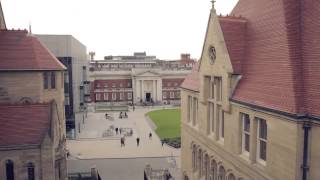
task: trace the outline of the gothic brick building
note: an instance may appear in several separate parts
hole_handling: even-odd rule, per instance
[[[65,146],[66,142],[65,129],[63,76],[65,68],[37,39],[24,30],[11,30],[1,29],[0,32],[0,139],[0,180],[32,180],[36,179],[51,180],[63,180],[67,177],[66,164],[66,151]]]
[[[285,180],[314,180],[320,178],[320,144],[318,140],[320,133],[320,44],[320,1],[304,0],[240,0],[228,17],[217,16],[213,5],[210,14],[202,55],[198,66],[186,79],[182,85],[182,169],[185,179],[200,180]]]

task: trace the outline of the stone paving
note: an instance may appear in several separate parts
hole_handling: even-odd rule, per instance
[[[176,158],[177,166],[180,167],[179,161],[180,153],[180,149],[173,148],[166,145],[162,146],[159,138],[150,126],[145,115],[149,111],[165,107],[156,107],[150,108],[136,108],[133,113],[132,109],[127,113],[129,118],[119,119],[119,112],[113,112],[114,121],[106,120],[105,113],[96,113],[92,112],[88,113],[88,118],[86,119],[77,140],[67,140],[67,147],[72,158],[77,159],[93,159],[116,158],[140,158],[163,157],[170,157],[172,156]],[[121,135],[115,135],[111,137],[102,137],[104,131],[112,125],[115,127],[129,128],[133,128],[133,136],[125,138],[125,147],[121,147],[120,140]],[[137,148],[136,141],[136,137],[140,137],[140,144]],[[150,140],[149,138],[149,132],[152,132],[153,136]]]

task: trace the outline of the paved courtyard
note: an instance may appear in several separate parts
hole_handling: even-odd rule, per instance
[[[162,146],[160,140],[152,128],[152,123],[149,122],[145,116],[146,113],[152,110],[158,109],[164,107],[157,107],[153,108],[149,107],[150,108],[136,108],[134,112],[131,110],[127,113],[129,118],[119,119],[119,112],[107,113],[114,117],[113,121],[105,119],[105,113],[96,113],[92,112],[88,113],[88,117],[85,121],[77,140],[67,140],[67,147],[70,153],[72,159],[91,159],[114,158],[140,158],[163,157],[168,157],[172,156],[179,159],[180,155],[180,149],[173,148],[166,145]],[[111,125],[120,128],[132,128],[133,132],[133,135],[125,138],[125,147],[121,147],[120,142],[120,134],[116,135],[114,130],[115,136],[103,137],[103,134]],[[137,136],[140,138],[140,144],[137,148],[136,141]],[[154,135],[149,140],[149,131]],[[180,167],[180,163],[176,165]],[[181,162],[178,159],[177,162]]]

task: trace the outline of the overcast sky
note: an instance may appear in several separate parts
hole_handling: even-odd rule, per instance
[[[190,53],[193,58],[199,58],[200,56],[210,10],[211,4],[210,0],[0,0],[2,5],[8,29],[15,28],[28,29],[30,21],[32,25],[32,33],[37,34],[71,34],[86,46],[88,51],[96,51],[96,59],[101,59],[106,55],[130,55],[138,51],[145,51],[150,55],[155,55],[159,58],[164,59],[178,59],[181,53]],[[232,9],[238,0],[217,0],[216,5],[217,13],[228,14]]]

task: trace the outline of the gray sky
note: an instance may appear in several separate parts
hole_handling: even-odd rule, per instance
[[[87,47],[87,51],[96,51],[96,59],[102,59],[104,55],[130,55],[135,51],[145,51],[150,55],[155,55],[159,58],[166,59],[178,59],[181,53],[190,53],[193,58],[199,58],[200,56],[210,10],[211,4],[210,0],[1,0],[1,1],[8,29],[15,28],[28,29],[30,21],[32,25],[32,32],[35,34],[71,34],[80,41]],[[238,0],[217,0],[216,5],[217,13],[228,14],[232,9]]]

